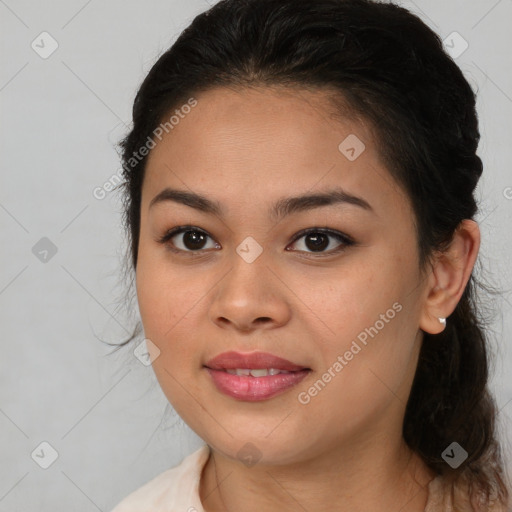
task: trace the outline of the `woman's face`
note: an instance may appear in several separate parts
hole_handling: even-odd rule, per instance
[[[136,278],[138,300],[144,329],[154,361],[154,371],[167,398],[190,427],[212,447],[230,458],[248,456],[272,463],[294,462],[364,443],[400,437],[404,411],[416,366],[421,339],[419,321],[427,290],[419,270],[413,214],[406,196],[383,167],[369,130],[354,121],[341,122],[330,117],[331,109],[323,93],[218,88],[197,96],[196,106],[182,109],[149,154],[142,193],[140,237]],[[280,369],[280,364],[272,359],[236,360],[228,357],[215,369],[211,359],[230,350],[248,355],[261,351],[294,363],[294,373],[235,375],[226,368]],[[181,226],[189,227],[159,242],[171,229]],[[161,194],[167,188],[188,195]],[[303,196],[321,196],[328,198],[297,199]]]

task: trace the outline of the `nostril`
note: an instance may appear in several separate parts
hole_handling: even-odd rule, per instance
[[[264,323],[272,320],[271,319],[270,317],[260,317],[255,320],[256,323]]]

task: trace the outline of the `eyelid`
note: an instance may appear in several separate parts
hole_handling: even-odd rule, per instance
[[[325,252],[303,251],[296,251],[298,252],[320,257],[332,255],[340,252],[348,247],[357,244],[352,238],[344,233],[330,228],[313,227],[301,230],[295,234],[291,244],[293,244],[305,236],[312,233],[318,233],[330,236],[338,240],[342,244],[338,247]],[[167,244],[170,250],[177,253],[183,253],[191,255],[199,255],[204,251],[209,251],[209,249],[201,249],[194,251],[190,250],[186,251],[172,246],[168,244],[170,239],[177,235],[190,231],[201,233],[214,240],[212,236],[206,231],[196,226],[190,225],[183,225],[172,228],[165,232],[163,236],[157,239],[157,243]],[[290,251],[287,247],[285,250]],[[214,242],[219,245],[218,242]]]

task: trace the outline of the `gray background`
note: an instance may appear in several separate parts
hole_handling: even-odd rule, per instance
[[[0,198],[0,309],[2,334],[0,364],[0,512],[33,511],[107,511],[132,491],[197,448],[202,442],[173,414],[149,366],[142,365],[128,349],[107,357],[111,349],[97,339],[115,342],[125,337],[137,316],[122,307],[124,287],[120,272],[125,240],[121,228],[119,194],[109,193],[101,200],[92,195],[120,169],[114,145],[130,122],[132,100],[138,85],[157,58],[198,13],[210,6],[205,0],[97,1],[39,2],[0,0],[0,31],[2,54],[0,69],[0,147],[1,175]],[[456,30],[470,45],[456,60],[477,93],[482,140],[478,151],[486,168],[478,192],[481,201],[482,261],[493,281],[508,292],[494,304],[498,309],[493,325],[497,361],[492,383],[502,413],[500,426],[507,454],[510,450],[512,403],[511,351],[512,314],[509,300],[512,278],[510,270],[512,201],[512,147],[510,140],[512,109],[511,32],[512,0],[401,2],[445,39]],[[47,441],[59,456],[46,470],[39,466],[51,456],[51,449],[41,443]],[[47,31],[59,46],[54,53],[42,59],[52,44]],[[48,239],[58,252],[45,254],[49,246]],[[452,36],[454,51],[463,47]]]

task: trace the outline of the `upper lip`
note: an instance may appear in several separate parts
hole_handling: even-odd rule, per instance
[[[222,353],[211,359],[204,366],[215,370],[238,369],[268,369],[272,368],[287,371],[298,371],[309,368],[302,365],[298,365],[290,361],[266,352],[260,352],[244,353],[232,351]]]

